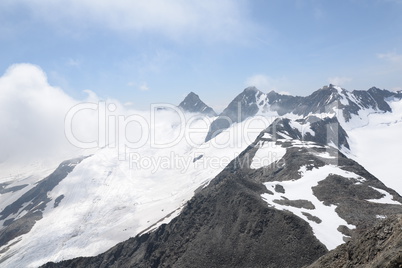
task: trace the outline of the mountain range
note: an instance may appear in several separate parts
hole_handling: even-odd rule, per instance
[[[102,148],[92,154],[64,161],[54,170],[42,178],[32,175],[17,179],[9,176],[0,184],[0,265],[8,267],[301,267],[397,267],[402,264],[400,236],[400,218],[402,214],[402,188],[400,184],[401,167],[394,164],[402,148],[399,139],[402,128],[402,93],[372,88],[366,91],[349,91],[330,84],[305,97],[285,95],[274,92],[265,93],[254,87],[247,88],[233,99],[219,116],[192,91],[178,106],[189,118],[195,118],[190,125],[174,121],[154,127],[166,135],[173,133],[180,127],[200,130],[190,143],[185,138],[165,149],[144,146],[130,151],[131,161],[119,161],[119,152],[114,148]],[[141,165],[141,159],[155,160],[169,159],[171,164],[164,168],[159,161],[155,167]],[[155,115],[160,117],[175,111],[161,110]],[[375,254],[371,253],[373,245],[377,245]],[[374,158],[376,165],[371,165]]]

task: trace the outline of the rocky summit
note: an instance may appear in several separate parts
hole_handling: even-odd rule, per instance
[[[185,111],[193,113],[199,113],[204,114],[211,117],[216,116],[216,114],[214,110],[203,102],[199,97],[198,95],[192,92],[191,91],[179,105],[178,107],[184,110]]]

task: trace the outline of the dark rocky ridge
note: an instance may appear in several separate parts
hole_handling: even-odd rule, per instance
[[[305,97],[284,95],[272,91],[267,94],[265,94],[254,87],[247,88],[234,99],[211,125],[205,141],[209,141],[225,129],[229,128],[232,123],[241,122],[247,118],[256,115],[258,111],[275,111],[281,116],[290,113],[302,116],[306,116],[310,114],[316,114],[328,112],[333,112],[334,107],[340,110],[346,122],[347,122],[362,109],[372,109],[381,112],[391,112],[391,108],[386,101],[393,98],[402,99],[402,93],[383,90],[373,87],[366,91],[356,91],[349,92],[344,89],[340,90],[335,86],[330,84],[314,92],[310,95]]]
[[[370,202],[366,200],[373,199],[378,199],[384,196],[381,193],[373,189],[372,187],[386,191],[392,195],[394,200],[402,203],[402,197],[395,191],[386,186],[356,162],[346,157],[340,152],[333,148],[318,147],[314,148],[305,148],[289,147],[282,160],[286,164],[283,166],[272,166],[255,170],[249,169],[248,175],[256,180],[261,182],[278,181],[289,181],[302,179],[298,170],[303,166],[307,165],[307,169],[319,168],[329,164],[336,164],[343,170],[355,173],[365,179],[363,182],[357,183],[353,180],[336,175],[329,174],[312,189],[315,196],[326,205],[333,205],[337,206],[336,211],[341,218],[345,219],[348,224],[352,224],[358,226],[358,228],[365,228],[373,224],[378,220],[375,215],[392,215],[402,213],[402,205],[385,204]],[[325,159],[318,156],[315,153],[327,152],[333,156],[337,154],[337,159]],[[304,203],[299,202],[299,206]]]
[[[308,170],[325,166],[326,165],[335,165],[346,171],[355,173],[365,180],[358,182],[341,176],[329,174],[328,177],[321,181],[312,189],[315,196],[326,205],[337,205],[336,211],[341,218],[345,219],[349,223],[364,229],[377,221],[376,215],[394,215],[402,212],[402,205],[383,204],[368,202],[367,199],[378,199],[384,196],[380,193],[371,187],[383,190],[391,194],[394,200],[402,203],[402,197],[394,190],[386,186],[359,164],[353,160],[348,158],[338,150],[327,145],[334,140],[331,138],[322,138],[327,135],[330,137],[336,134],[332,130],[337,129],[338,133],[339,148],[348,146],[346,138],[346,133],[339,124],[335,117],[320,119],[314,118],[311,127],[315,132],[315,136],[309,135],[303,136],[298,130],[291,127],[290,124],[291,120],[285,118],[278,119],[258,136],[256,143],[263,141],[274,141],[284,147],[288,147],[286,153],[280,161],[285,165],[274,165],[255,170],[249,169],[250,176],[261,182],[276,181],[289,181],[301,179],[301,177],[298,171],[301,167],[306,165]],[[312,147],[308,144],[304,148],[296,147],[292,147],[292,143],[285,140],[281,134],[285,132],[289,136],[295,140],[302,140],[315,143],[317,145]],[[258,148],[254,148],[251,146],[244,152],[253,155]],[[318,155],[325,152],[334,158],[323,158]],[[309,117],[304,119],[295,121],[310,121]],[[271,135],[267,138],[266,133]],[[317,130],[323,130],[326,132],[321,132]],[[338,127],[334,126],[338,123]]]
[[[14,186],[12,187],[6,187],[10,184],[8,183],[0,183],[0,195],[3,194],[5,194],[11,192],[15,192],[20,190],[26,187],[27,186],[28,186],[27,184]]]
[[[310,116],[305,118],[294,120],[294,122],[299,123],[302,127],[302,132],[297,128],[291,125],[292,120],[285,118],[278,118],[265,130],[261,133],[267,133],[271,134],[274,140],[279,139],[284,139],[287,137],[297,140],[314,142],[321,145],[331,145],[335,146],[339,149],[346,148],[350,148],[347,138],[348,136],[346,132],[339,123],[336,117],[328,117],[321,119],[315,116]],[[313,132],[313,134],[309,133],[310,128]]]
[[[290,181],[302,179],[299,171],[302,166],[306,166],[308,170],[322,167],[326,165],[334,165],[346,171],[354,173],[365,179],[360,182],[351,179],[336,175],[328,174],[327,178],[323,179],[312,189],[315,196],[326,205],[337,205],[336,211],[340,217],[344,219],[350,224],[356,225],[360,228],[365,228],[371,225],[377,221],[376,215],[390,215],[402,213],[402,205],[383,204],[368,202],[367,199],[378,199],[384,196],[380,193],[371,187],[383,190],[391,194],[394,200],[402,203],[402,197],[395,191],[387,187],[380,181],[371,174],[363,167],[353,160],[348,158],[338,150],[336,148],[327,146],[331,139],[322,139],[323,133],[308,137],[310,143],[306,144],[306,147],[292,146],[292,142],[284,139],[281,135],[284,132],[293,139],[300,140],[302,136],[298,130],[290,127],[291,120],[285,118],[283,119],[278,119],[258,136],[255,144],[263,142],[275,141],[277,145],[287,148],[286,152],[281,161],[283,165],[271,165],[267,167],[255,170],[249,169],[249,176],[262,183],[272,181]],[[332,125],[338,121],[333,121],[335,118],[326,118],[313,122],[321,129],[328,129],[326,125]],[[245,155],[253,156],[258,148],[258,146],[251,146],[244,151]],[[320,153],[326,153],[333,158],[325,158],[319,157]],[[281,203],[291,203],[298,200],[286,200]],[[339,126],[339,135],[342,135],[343,129]],[[306,202],[299,202],[295,207],[300,206]],[[281,185],[279,184],[274,187],[280,189]],[[267,138],[266,133],[270,134]],[[284,188],[282,190],[286,194]]]
[[[358,183],[350,179],[339,176],[335,177],[330,174],[312,190],[318,199],[328,205],[332,204],[337,206],[336,212],[350,224],[356,225],[359,230],[375,224],[378,220],[375,215],[390,215],[402,213],[402,206],[373,203],[365,199],[381,198],[382,194],[370,187],[381,189],[390,193],[396,201],[402,202],[402,198],[394,191],[388,188],[357,163],[349,159],[336,149],[317,143],[315,147],[307,148],[293,147],[291,142],[278,138],[274,140],[266,137],[265,133],[269,133],[273,136],[279,137],[280,133],[273,135],[271,127],[260,134],[258,138],[203,189],[199,191],[187,204],[178,217],[160,227],[154,232],[137,236],[119,244],[99,256],[85,258],[81,257],[57,263],[48,263],[42,267],[300,267],[310,264],[327,252],[325,246],[314,236],[308,221],[321,222],[321,220],[313,215],[314,211],[308,202],[297,200],[288,200],[287,205],[299,207],[308,206],[312,214],[305,212],[306,220],[289,212],[275,209],[262,200],[261,194],[270,192],[261,182],[298,180],[303,178],[299,172],[300,167],[305,166],[309,169],[317,168],[336,163],[343,169],[357,174],[366,180]],[[275,165],[258,169],[250,169],[250,164],[258,148],[259,143],[273,141],[287,149],[283,159],[284,165]],[[324,159],[318,155],[325,151],[337,159]],[[345,226],[338,227],[346,236],[354,232]],[[285,189],[278,184],[274,190],[286,194]]]
[[[312,264],[305,268],[318,268],[325,267],[329,268],[350,267],[363,268],[367,267],[378,268],[398,268],[402,267],[402,215],[395,215],[384,220],[378,223],[374,226],[358,233],[347,243],[339,246],[335,249],[322,257]]]
[[[269,208],[259,195],[266,191],[265,187],[240,169],[234,160],[226,169],[214,179],[209,186],[201,191],[190,200],[179,216],[166,225],[163,225],[154,232],[132,238],[95,257],[72,259],[55,264],[50,262],[42,267],[196,267],[299,267],[312,262],[328,250],[315,238],[309,225],[304,221],[291,213]]]
[[[179,105],[178,107],[184,110],[185,111],[193,113],[201,113],[206,115],[212,117],[217,115],[213,109],[207,105],[200,99],[198,95],[192,92],[191,91]]]

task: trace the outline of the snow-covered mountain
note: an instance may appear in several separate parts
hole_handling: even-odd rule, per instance
[[[204,267],[206,263],[221,267],[264,267],[273,262],[279,267],[299,267],[310,264],[323,254],[348,240],[355,231],[372,225],[380,219],[402,212],[400,175],[402,170],[396,163],[402,150],[399,136],[402,131],[402,94],[374,88],[364,91],[349,91],[330,84],[306,97],[295,97],[271,92],[266,94],[253,87],[247,88],[235,98],[219,116],[194,93],[190,93],[178,106],[183,113],[178,120],[177,111],[166,109],[156,111],[155,117],[164,119],[149,125],[150,139],[139,148],[127,148],[123,151],[117,146],[106,146],[84,156],[64,161],[55,170],[18,174],[1,174],[0,197],[0,264],[6,267],[36,267],[48,262],[55,262],[83,256],[94,256],[107,251],[99,257],[74,259],[57,265],[71,267],[126,267],[132,265],[140,267],[154,267],[174,265],[174,267]],[[156,144],[152,135],[162,138]]]
[[[349,159],[336,149],[316,141],[303,141],[295,137],[299,135],[297,128],[287,131],[292,124],[287,120],[279,120],[261,133],[252,145],[248,147],[202,190],[195,195],[186,205],[178,217],[155,231],[137,236],[117,245],[103,254],[95,257],[69,260],[56,265],[49,263],[43,267],[243,267],[300,267],[310,263],[325,253],[348,240],[356,228],[366,228],[381,218],[402,212],[402,198],[393,190],[387,187],[356,162]],[[318,124],[325,126],[328,122],[322,119]],[[275,124],[280,126],[274,133]],[[316,132],[311,131],[310,135],[315,136]]]
[[[331,113],[332,114],[337,113],[342,121],[346,122],[355,121],[362,121],[357,123],[362,125],[366,123],[368,113],[380,113],[393,112],[388,102],[395,99],[399,101],[402,97],[402,92],[391,92],[373,87],[366,91],[356,91],[349,92],[337,86],[331,84],[314,92],[310,95],[305,97],[282,95],[273,91],[266,94],[253,87],[247,88],[234,99],[212,124],[206,138],[207,141],[219,134],[221,130],[226,128],[233,123],[240,122],[247,118],[260,114],[271,116],[277,115],[282,116],[288,115],[305,116],[315,114]]]
[[[90,256],[98,254],[123,241],[142,232],[156,229],[160,225],[169,221],[179,214],[184,205],[193,196],[195,191],[207,184],[235,157],[248,146],[247,137],[243,137],[243,141],[236,141],[236,146],[214,146],[213,142],[230,140],[234,132],[239,133],[247,122],[234,126],[226,131],[215,141],[203,143],[208,126],[202,114],[190,114],[192,123],[186,128],[198,130],[174,142],[179,128],[173,111],[161,110],[159,116],[173,120],[160,122],[154,126],[155,135],[165,139],[165,143],[171,143],[167,149],[161,149],[150,141],[140,148],[125,151],[126,160],[121,160],[122,153],[116,148],[105,147],[84,159],[77,165],[67,164],[69,173],[59,177],[60,168],[64,168],[65,163],[45,178],[33,181],[28,177],[13,181],[9,180],[3,190],[7,194],[1,195],[1,237],[4,237],[0,262],[7,266],[21,265],[31,267],[35,267],[48,261],[56,261],[79,256]],[[44,187],[42,181],[52,181],[52,187]],[[29,225],[20,230],[20,224],[29,219]],[[40,215],[33,221],[28,218],[31,214]],[[251,134],[250,139],[255,139],[257,134]],[[39,198],[30,192],[41,194]]]
[[[360,90],[349,91],[330,84],[314,92],[310,96],[303,97],[284,95],[272,91],[266,94],[253,87],[247,88],[235,98],[219,116],[212,122],[206,137],[206,141],[216,136],[222,131],[234,123],[239,122],[251,117],[275,118],[280,117],[295,119],[314,115],[319,118],[327,116],[336,117],[343,128],[347,131],[348,141],[351,145],[350,151],[341,150],[351,158],[361,163],[375,175],[402,194],[402,185],[399,181],[402,169],[398,163],[402,146],[398,133],[402,133],[402,91],[393,92],[373,87],[366,91]]]

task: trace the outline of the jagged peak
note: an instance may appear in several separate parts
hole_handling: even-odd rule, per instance
[[[395,93],[385,89],[381,89],[377,87],[374,86],[368,89],[369,94],[370,93],[384,93],[388,95],[394,94]]]
[[[214,110],[203,102],[198,95],[191,91],[178,106],[179,107],[184,110],[189,112],[196,113],[201,113],[205,114],[209,116],[216,116],[216,114]]]
[[[241,103],[249,105],[256,103],[257,99],[264,93],[255,87],[253,86],[246,88],[231,101],[225,110],[229,108],[230,107],[238,106],[238,103]]]
[[[305,98],[318,98],[325,101],[323,103],[327,104],[331,103],[336,100],[345,99],[349,94],[349,92],[345,89],[335,85],[331,84],[327,85],[326,85],[319,89],[315,91],[310,95]]]
[[[186,95],[186,96],[180,104],[184,104],[184,102],[192,101],[192,102],[200,100],[199,95],[198,95],[192,91],[191,92]]]
[[[272,90],[267,93],[268,96],[273,95],[282,95],[274,90]]]
[[[185,99],[191,97],[195,97],[199,98],[199,97],[196,93],[195,94],[192,90],[186,97]]]
[[[384,98],[392,97],[393,96],[397,96],[398,94],[398,92],[396,92],[390,91],[386,89],[382,89],[375,87],[371,87],[367,92],[371,94],[372,95],[376,95],[380,96]]]
[[[340,94],[347,92],[348,91],[340,86],[332,84],[328,84],[330,85],[325,85],[317,91],[330,91],[328,92]]]
[[[225,118],[229,117],[234,122],[240,122],[249,117],[255,115],[259,112],[263,113],[270,112],[276,112],[280,116],[290,113],[306,116],[310,114],[333,113],[336,109],[340,109],[345,120],[345,122],[349,122],[353,115],[358,115],[360,110],[365,109],[373,109],[383,111],[392,111],[389,105],[387,104],[386,99],[392,97],[402,98],[402,94],[374,88],[363,91],[349,91],[339,86],[332,84],[324,86],[305,97],[284,95],[273,90],[266,94],[262,92],[255,87],[249,87],[245,89],[225,108],[220,117]],[[207,136],[206,141],[217,135],[224,129],[228,128],[231,124],[219,122],[215,121],[211,124],[210,131]]]
[[[381,90],[381,89],[375,86],[372,86],[372,87],[367,90],[370,91],[374,91],[375,90],[376,91]]]
[[[246,88],[245,88],[243,92],[259,92],[261,91],[254,86],[250,86]]]
[[[187,102],[201,101],[202,102],[198,95],[192,91],[191,92],[190,91],[179,105],[179,107],[185,106]]]

